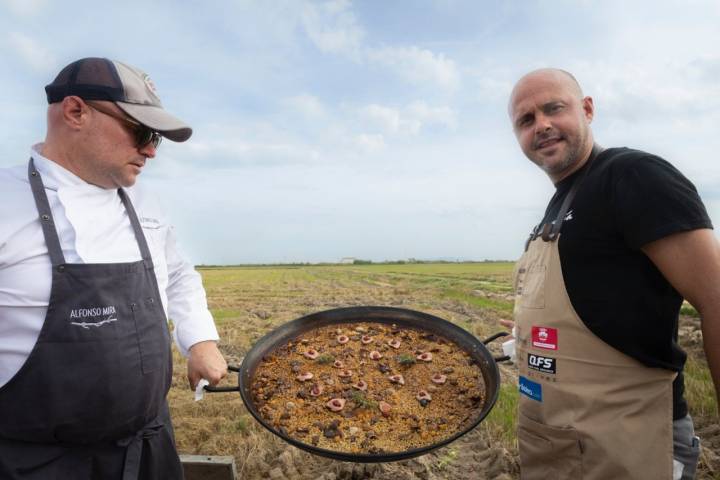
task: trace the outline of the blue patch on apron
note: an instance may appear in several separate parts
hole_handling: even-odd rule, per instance
[[[521,376],[519,378],[519,389],[520,393],[525,395],[530,398],[537,401],[542,402],[542,385],[538,383],[531,381],[525,377]]]

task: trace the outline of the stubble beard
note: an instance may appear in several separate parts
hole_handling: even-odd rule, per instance
[[[550,164],[540,161],[536,162],[540,167],[544,171],[549,175],[557,175],[570,170],[581,161],[582,150],[588,138],[588,133],[587,129],[584,129],[579,133],[577,142],[570,143],[565,136],[565,142],[567,149],[564,156],[557,162]]]

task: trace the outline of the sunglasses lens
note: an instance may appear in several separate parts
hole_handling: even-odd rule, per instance
[[[88,102],[87,105],[97,111],[121,121],[134,133],[136,145],[137,148],[142,148],[150,144],[152,144],[154,148],[157,148],[161,142],[162,136],[158,133],[134,120],[124,117]]]
[[[143,126],[143,127],[136,129],[136,139],[137,145],[141,148],[149,144],[152,144],[154,148],[158,147],[162,139],[162,137],[157,133],[148,128]]]

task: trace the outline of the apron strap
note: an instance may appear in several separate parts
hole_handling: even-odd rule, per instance
[[[147,269],[152,269],[153,265],[152,258],[144,235],[134,208],[124,189],[119,188],[118,193],[125,207],[134,232],[135,237],[139,247],[141,255]]]
[[[53,267],[57,267],[66,263],[62,250],[47,196],[40,173],[35,167],[33,159],[31,156],[28,167],[28,178],[39,215],[43,232]],[[135,210],[125,191],[119,187],[118,193],[127,212],[143,260],[147,269],[153,269],[152,258]]]
[[[571,187],[562,204],[555,221],[551,224],[547,223],[543,225],[541,234],[544,241],[554,241],[557,239],[570,206],[575,197],[578,190],[589,172],[592,163],[599,153],[604,149],[597,144],[594,144],[583,171],[578,178],[576,178]]]
[[[40,174],[35,167],[32,156],[29,161],[28,170],[28,178],[40,219],[40,222],[48,249],[53,268],[57,267],[66,263],[62,250],[47,196]]]
[[[140,472],[142,453],[145,440],[157,436],[165,426],[159,419],[155,419],[134,435],[127,437],[116,442],[117,446],[126,448],[126,453],[123,468],[123,473],[122,480],[138,480]]]

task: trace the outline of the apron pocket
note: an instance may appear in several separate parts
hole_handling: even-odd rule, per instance
[[[534,421],[521,413],[518,419],[518,434],[521,470],[521,479],[526,480],[544,480],[549,479],[558,480],[569,479],[578,480],[582,479],[582,451],[578,433],[573,427],[554,427]]]
[[[541,309],[545,308],[545,289],[546,265],[533,265],[524,269],[520,269],[518,273],[516,291],[518,295],[518,301],[521,306],[528,308]]]
[[[138,336],[138,341],[140,353],[142,370],[143,374],[151,373],[161,368],[164,361],[167,361],[167,356],[169,341],[169,335],[167,323],[163,314],[154,299],[149,297],[133,306],[134,318]]]

